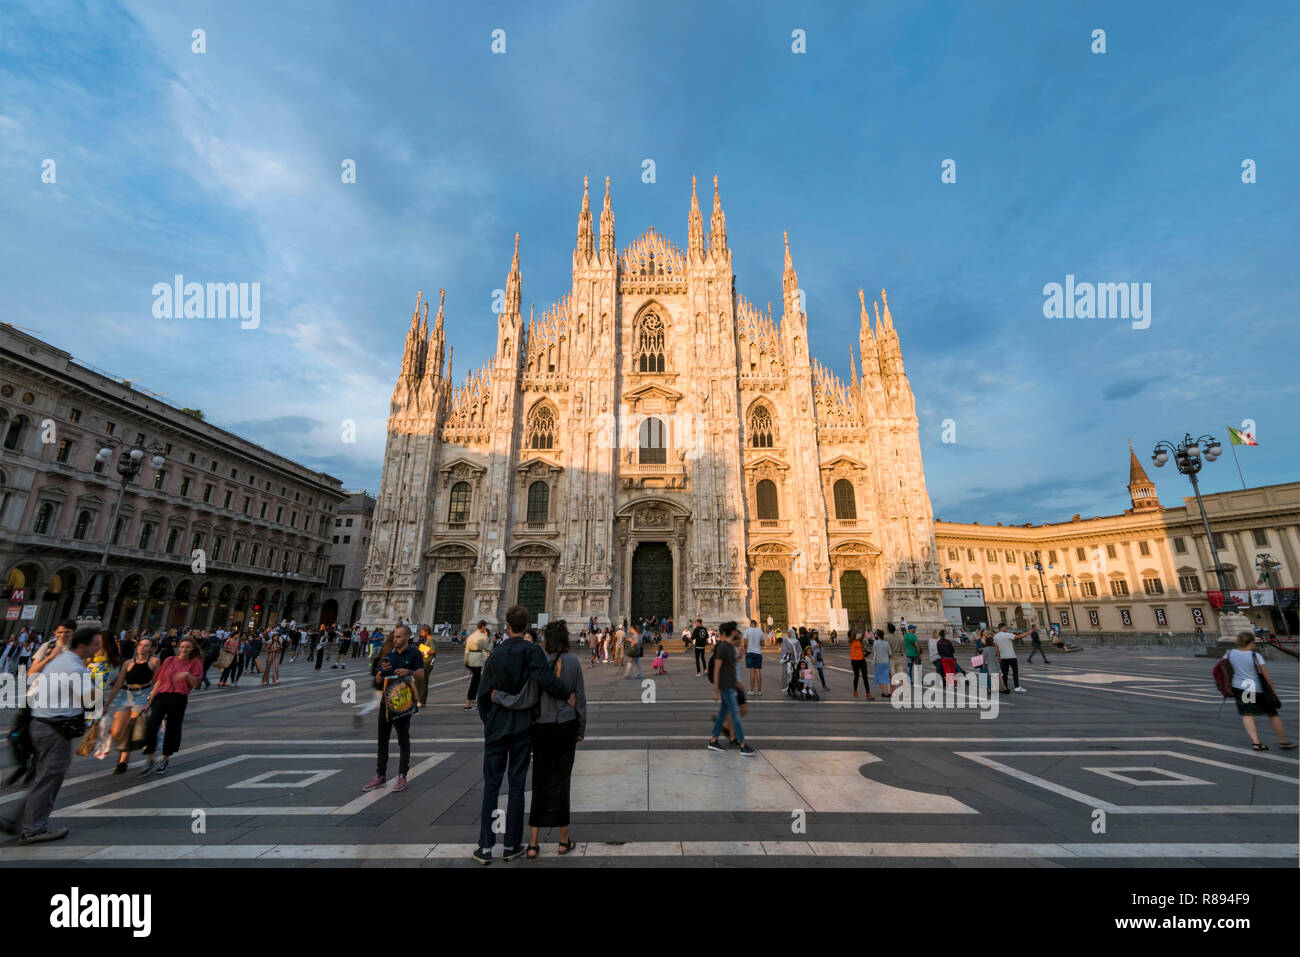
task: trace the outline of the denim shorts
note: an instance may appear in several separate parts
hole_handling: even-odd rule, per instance
[[[762,669],[763,657],[761,653],[755,653],[747,652],[745,656],[745,667],[751,669]]]
[[[127,709],[143,712],[146,708],[150,692],[149,687],[134,691],[126,688],[121,689],[112,709],[114,712]]]

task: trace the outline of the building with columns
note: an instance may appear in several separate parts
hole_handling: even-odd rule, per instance
[[[453,386],[442,294],[431,325],[428,304],[418,296],[391,405],[386,451],[364,588],[364,622],[501,622],[511,603],[572,622],[671,617],[675,621],[753,618],[821,627],[890,618],[942,625],[940,570],[920,452],[914,402],[886,294],[870,310],[859,292],[861,376],[850,346],[851,377],[845,382],[810,355],[804,299],[786,239],[779,321],[738,292],[716,177],[708,232],[693,183],[684,252],[652,227],[619,251],[608,179],[597,229],[584,179],[570,286],[553,306],[524,318],[518,235],[500,309],[494,358]]]
[[[1054,623],[1067,635],[1077,627],[1081,633],[1145,632],[1218,635],[1222,599],[1200,513],[1193,495],[1184,496],[1179,505],[1162,505],[1155,486],[1130,444],[1128,506],[1122,513],[1039,525],[1009,526],[935,521],[935,535],[946,583],[956,588],[983,589],[992,624]],[[1280,634],[1296,632],[1296,589],[1300,565],[1300,482],[1202,494],[1208,519],[1228,585],[1252,623]],[[1030,567],[1036,560],[1043,565],[1044,596],[1037,568]],[[1170,469],[1172,483],[1185,483],[1187,479]]]
[[[252,626],[287,617],[312,622],[320,612],[335,512],[346,497],[339,480],[289,460],[77,362],[69,354],[6,324],[0,324],[0,607],[17,616],[0,622],[5,637],[25,626],[45,631],[56,621],[85,613],[107,538],[110,569],[100,588],[100,613],[112,628],[214,627],[238,622]],[[96,454],[110,440],[160,446],[165,464],[154,470],[146,454],[143,471],[127,485],[116,523],[112,522],[120,485],[114,458],[101,462]]]

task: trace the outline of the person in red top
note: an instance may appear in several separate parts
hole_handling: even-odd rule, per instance
[[[866,654],[864,647],[864,637],[866,633],[850,629],[849,636],[850,659],[853,675],[853,696],[858,697],[858,682],[860,676],[863,683],[865,697],[870,700],[874,700],[874,696],[870,693],[871,681],[870,674],[867,669]]]
[[[149,699],[150,708],[143,751],[147,761],[139,775],[165,774],[170,756],[179,750],[184,716],[190,691],[199,684],[202,676],[202,653],[194,638],[187,636],[179,641],[176,655],[164,660],[156,671]],[[163,746],[163,761],[155,767],[153,758],[159,730],[165,721],[166,726]]]

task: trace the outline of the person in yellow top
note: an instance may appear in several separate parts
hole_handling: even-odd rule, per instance
[[[486,621],[480,620],[475,631],[465,643],[464,663],[471,676],[466,702],[464,710],[469,711],[475,709],[483,665],[491,650],[491,639],[488,633]]]
[[[422,675],[416,675],[417,688],[419,692],[419,701],[422,708],[426,704],[428,692],[428,680],[436,659],[436,644],[430,627],[426,625],[420,627],[418,648],[424,663],[424,669]]]

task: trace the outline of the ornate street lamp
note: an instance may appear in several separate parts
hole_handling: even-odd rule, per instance
[[[108,569],[109,550],[116,530],[119,513],[126,487],[143,469],[146,453],[154,453],[149,463],[156,471],[166,463],[163,457],[164,448],[159,444],[139,445],[124,442],[115,436],[110,436],[96,455],[96,461],[107,463],[119,449],[119,454],[116,468],[120,478],[119,490],[112,518],[105,534],[103,553],[92,583],[92,594],[84,616],[85,619],[100,620],[100,596]]]
[[[1032,555],[1032,560],[1028,560],[1024,566],[1026,571],[1037,570],[1040,580],[1040,587],[1043,599],[1046,627],[1051,627],[1052,621],[1047,596],[1044,574],[1044,568],[1051,570],[1055,566],[1049,562],[1045,567],[1041,560],[1041,556],[1039,550],[1033,550]],[[1027,552],[1027,557],[1031,554]]]
[[[1178,444],[1162,440],[1153,448],[1152,461],[1156,467],[1163,467],[1172,456],[1177,470],[1189,477],[1199,509],[1222,599],[1222,610],[1219,619],[1221,644],[1234,644],[1237,633],[1253,630],[1249,618],[1238,612],[1235,600],[1229,593],[1226,577],[1221,564],[1199,488],[1197,477],[1204,461],[1213,462],[1222,454],[1222,447],[1214,436],[1206,435],[1193,439],[1188,432]]]
[[[1072,587],[1078,583],[1071,574],[1068,573],[1063,576],[1063,582],[1066,586],[1071,610],[1071,615],[1077,637],[1079,633],[1078,620],[1073,603],[1072,592]]]

